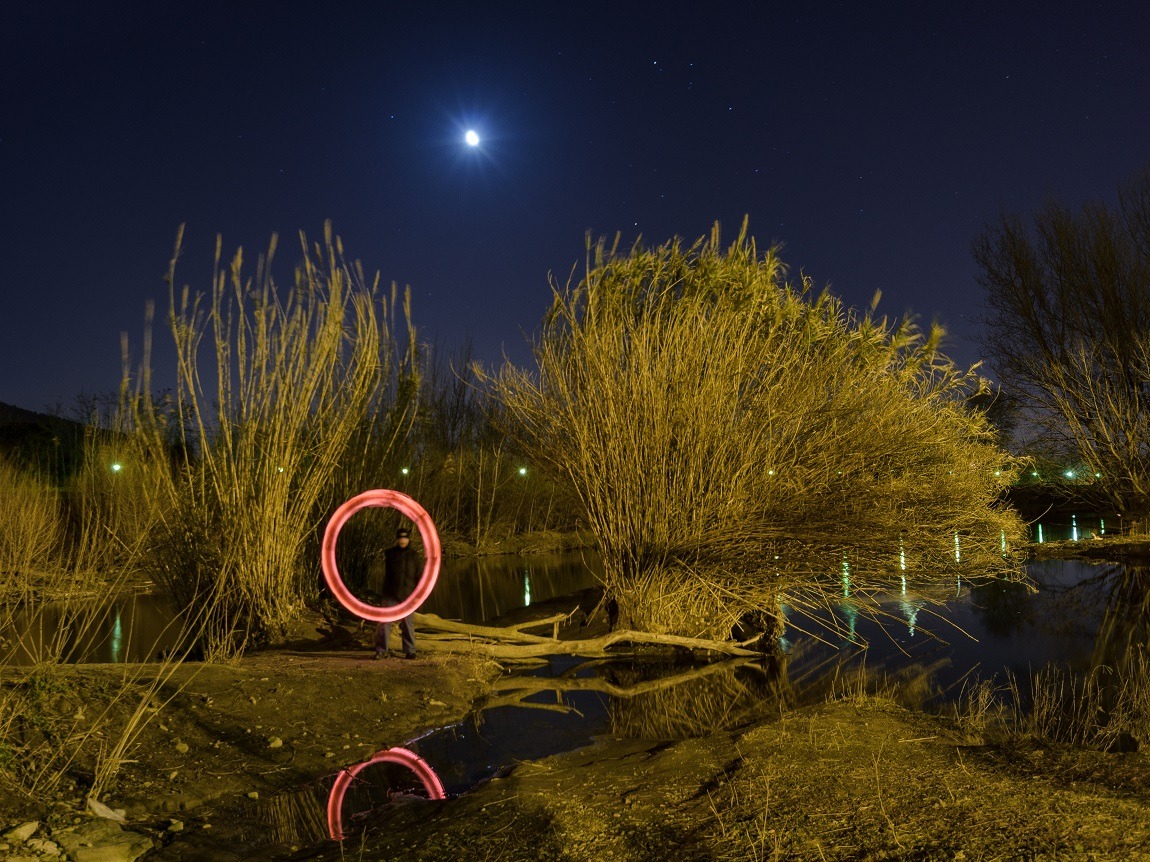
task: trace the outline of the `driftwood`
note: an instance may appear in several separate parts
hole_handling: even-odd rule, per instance
[[[576,655],[591,658],[617,656],[628,651],[618,647],[628,645],[633,648],[663,646],[740,657],[755,657],[760,655],[745,644],[623,630],[585,639],[560,639],[558,635],[562,624],[570,621],[575,611],[546,618],[503,627],[482,626],[444,619],[432,614],[414,613],[414,623],[420,631],[420,648],[438,652],[478,654],[497,661],[536,661],[552,655]],[[551,636],[536,635],[523,630],[551,625]]]

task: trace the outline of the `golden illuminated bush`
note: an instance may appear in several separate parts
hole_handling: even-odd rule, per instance
[[[830,293],[814,293],[808,280],[792,285],[774,247],[761,254],[744,228],[731,246],[721,247],[718,230],[689,246],[677,239],[655,248],[590,248],[586,273],[577,284],[558,287],[534,347],[535,368],[523,370],[508,363],[490,383],[505,407],[505,429],[540,465],[572,486],[604,556],[608,596],[618,602],[622,623],[639,629],[725,637],[744,612],[759,610],[773,616],[779,602],[815,602],[833,586],[844,553],[851,558],[856,589],[864,592],[902,558],[919,579],[951,578],[953,568],[1003,564],[1003,550],[1021,535],[1020,521],[998,501],[1012,473],[1011,459],[995,445],[984,416],[966,408],[966,399],[983,385],[975,374],[959,370],[938,352],[939,328],[923,335],[909,319],[896,322],[848,309]]]
[[[318,543],[324,520],[358,483],[364,463],[383,459],[402,431],[414,395],[410,330],[393,331],[398,295],[366,280],[360,267],[347,261],[329,226],[323,243],[310,246],[301,236],[302,256],[291,289],[280,289],[269,271],[276,243],[251,278],[244,272],[241,252],[224,268],[217,242],[216,271],[209,294],[175,289],[174,272],[168,324],[176,352],[176,386],[169,402],[153,402],[147,370],[139,380],[138,426],[148,439],[151,459],[172,464],[155,489],[157,510],[164,514],[155,531],[153,574],[181,606],[205,615],[204,645],[209,655],[227,654],[247,644],[282,637],[318,586]]]

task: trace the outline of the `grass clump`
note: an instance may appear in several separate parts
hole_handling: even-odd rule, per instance
[[[412,332],[394,331],[398,291],[381,291],[378,277],[368,283],[359,264],[349,263],[328,225],[323,242],[312,246],[301,236],[302,256],[291,290],[281,291],[270,274],[275,241],[250,278],[244,271],[242,249],[223,267],[219,241],[211,290],[207,294],[175,289],[174,256],[168,327],[176,350],[177,378],[170,400],[152,399],[147,361],[140,377],[134,419],[149,463],[170,465],[156,476],[155,509],[164,515],[157,526],[153,562],[156,577],[182,608],[209,608],[202,637],[207,655],[232,655],[247,645],[281,638],[317,590],[318,533],[324,518],[348,495],[364,490],[359,466],[370,460],[382,461],[411,418],[416,380],[412,362]],[[410,306],[405,295],[401,313],[407,318]]]
[[[959,370],[939,352],[940,328],[923,333],[908,318],[897,322],[850,310],[828,292],[815,293],[808,278],[792,285],[775,247],[761,254],[744,227],[733,244],[722,247],[718,230],[689,246],[676,240],[654,248],[590,246],[585,274],[577,284],[558,287],[534,348],[535,369],[506,366],[490,382],[503,407],[504,430],[551,476],[571,487],[605,560],[607,597],[617,604],[622,625],[695,636],[724,636],[749,612],[775,616],[779,602],[821,603],[849,549],[856,593],[865,593],[866,577],[888,572],[901,561],[921,583],[950,578],[956,566],[1003,566],[1003,551],[1022,536],[1021,522],[998,500],[1012,473],[1012,459],[996,446],[985,416],[967,407],[967,399],[985,384],[971,371]]]

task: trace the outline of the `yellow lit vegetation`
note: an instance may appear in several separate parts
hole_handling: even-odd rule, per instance
[[[880,587],[902,561],[921,588],[952,577],[957,566],[981,570],[1010,568],[1002,553],[1022,537],[1021,521],[999,499],[1016,466],[997,445],[984,416],[966,404],[986,384],[972,371],[960,370],[937,350],[942,331],[921,332],[907,319],[892,323],[871,311],[856,314],[828,292],[815,293],[808,279],[792,284],[774,247],[761,254],[745,227],[725,249],[717,232],[688,246],[676,240],[655,248],[589,247],[586,271],[579,283],[554,288],[554,300],[535,345],[535,369],[506,365],[490,384],[505,408],[504,429],[549,472],[573,488],[605,560],[607,597],[617,602],[622,624],[633,629],[724,638],[747,612],[775,617],[779,603],[821,604],[846,559],[858,597]]]

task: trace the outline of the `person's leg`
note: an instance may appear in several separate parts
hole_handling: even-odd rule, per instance
[[[411,658],[415,657],[416,653],[413,617],[410,615],[400,620],[402,646],[405,656]]]
[[[390,633],[391,623],[379,623],[377,627],[374,642],[375,653],[376,657],[384,657],[389,653]]]

